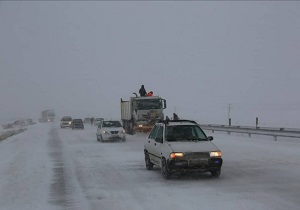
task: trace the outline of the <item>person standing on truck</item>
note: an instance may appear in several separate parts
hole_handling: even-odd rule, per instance
[[[139,91],[140,96],[142,97],[147,96],[147,93],[144,87],[144,85],[141,85],[141,87]]]
[[[153,96],[153,92],[151,91],[149,92],[148,92],[147,96]]]

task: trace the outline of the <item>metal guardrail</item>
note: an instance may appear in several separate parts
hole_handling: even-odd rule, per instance
[[[236,133],[243,133],[248,134],[250,138],[252,134],[257,135],[264,135],[273,136],[275,141],[277,140],[277,137],[285,137],[296,138],[300,138],[300,129],[286,128],[282,128],[262,127],[240,126],[217,125],[210,124],[199,124],[202,129],[207,130],[211,130],[212,132],[216,131],[220,131],[227,132],[229,135],[231,132]]]

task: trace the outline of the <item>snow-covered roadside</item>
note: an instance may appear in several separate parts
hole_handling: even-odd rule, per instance
[[[1,125],[0,128],[0,141],[1,141],[7,138],[12,136],[23,132],[26,131],[28,126],[36,124],[30,119],[26,120],[19,120],[15,121],[12,123],[6,123]]]
[[[8,138],[7,140],[0,142],[0,209],[12,210],[19,209],[25,210],[40,209],[54,209],[53,206],[49,206],[48,202],[49,194],[49,186],[51,185],[52,171],[52,163],[49,159],[49,155],[47,149],[47,143],[49,128],[50,128],[49,124],[37,124],[32,126],[25,132]]]
[[[14,129],[8,131],[4,131],[0,132],[0,141],[1,141],[7,138],[20,133],[24,132],[26,129],[27,128],[21,128],[16,130]]]

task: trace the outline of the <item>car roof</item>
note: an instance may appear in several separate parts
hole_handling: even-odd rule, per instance
[[[160,124],[164,124],[168,126],[169,125],[198,125],[195,121],[191,120],[163,120],[165,121],[161,121],[157,122]]]
[[[69,116],[65,116],[61,119],[73,119]]]

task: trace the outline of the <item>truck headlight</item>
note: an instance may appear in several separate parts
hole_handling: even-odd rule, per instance
[[[178,152],[174,152],[176,153],[170,153],[170,158],[172,159],[179,158],[183,158],[184,157],[184,153]]]
[[[213,151],[211,152],[210,153],[210,157],[221,157],[222,156],[222,152],[220,151]]]

